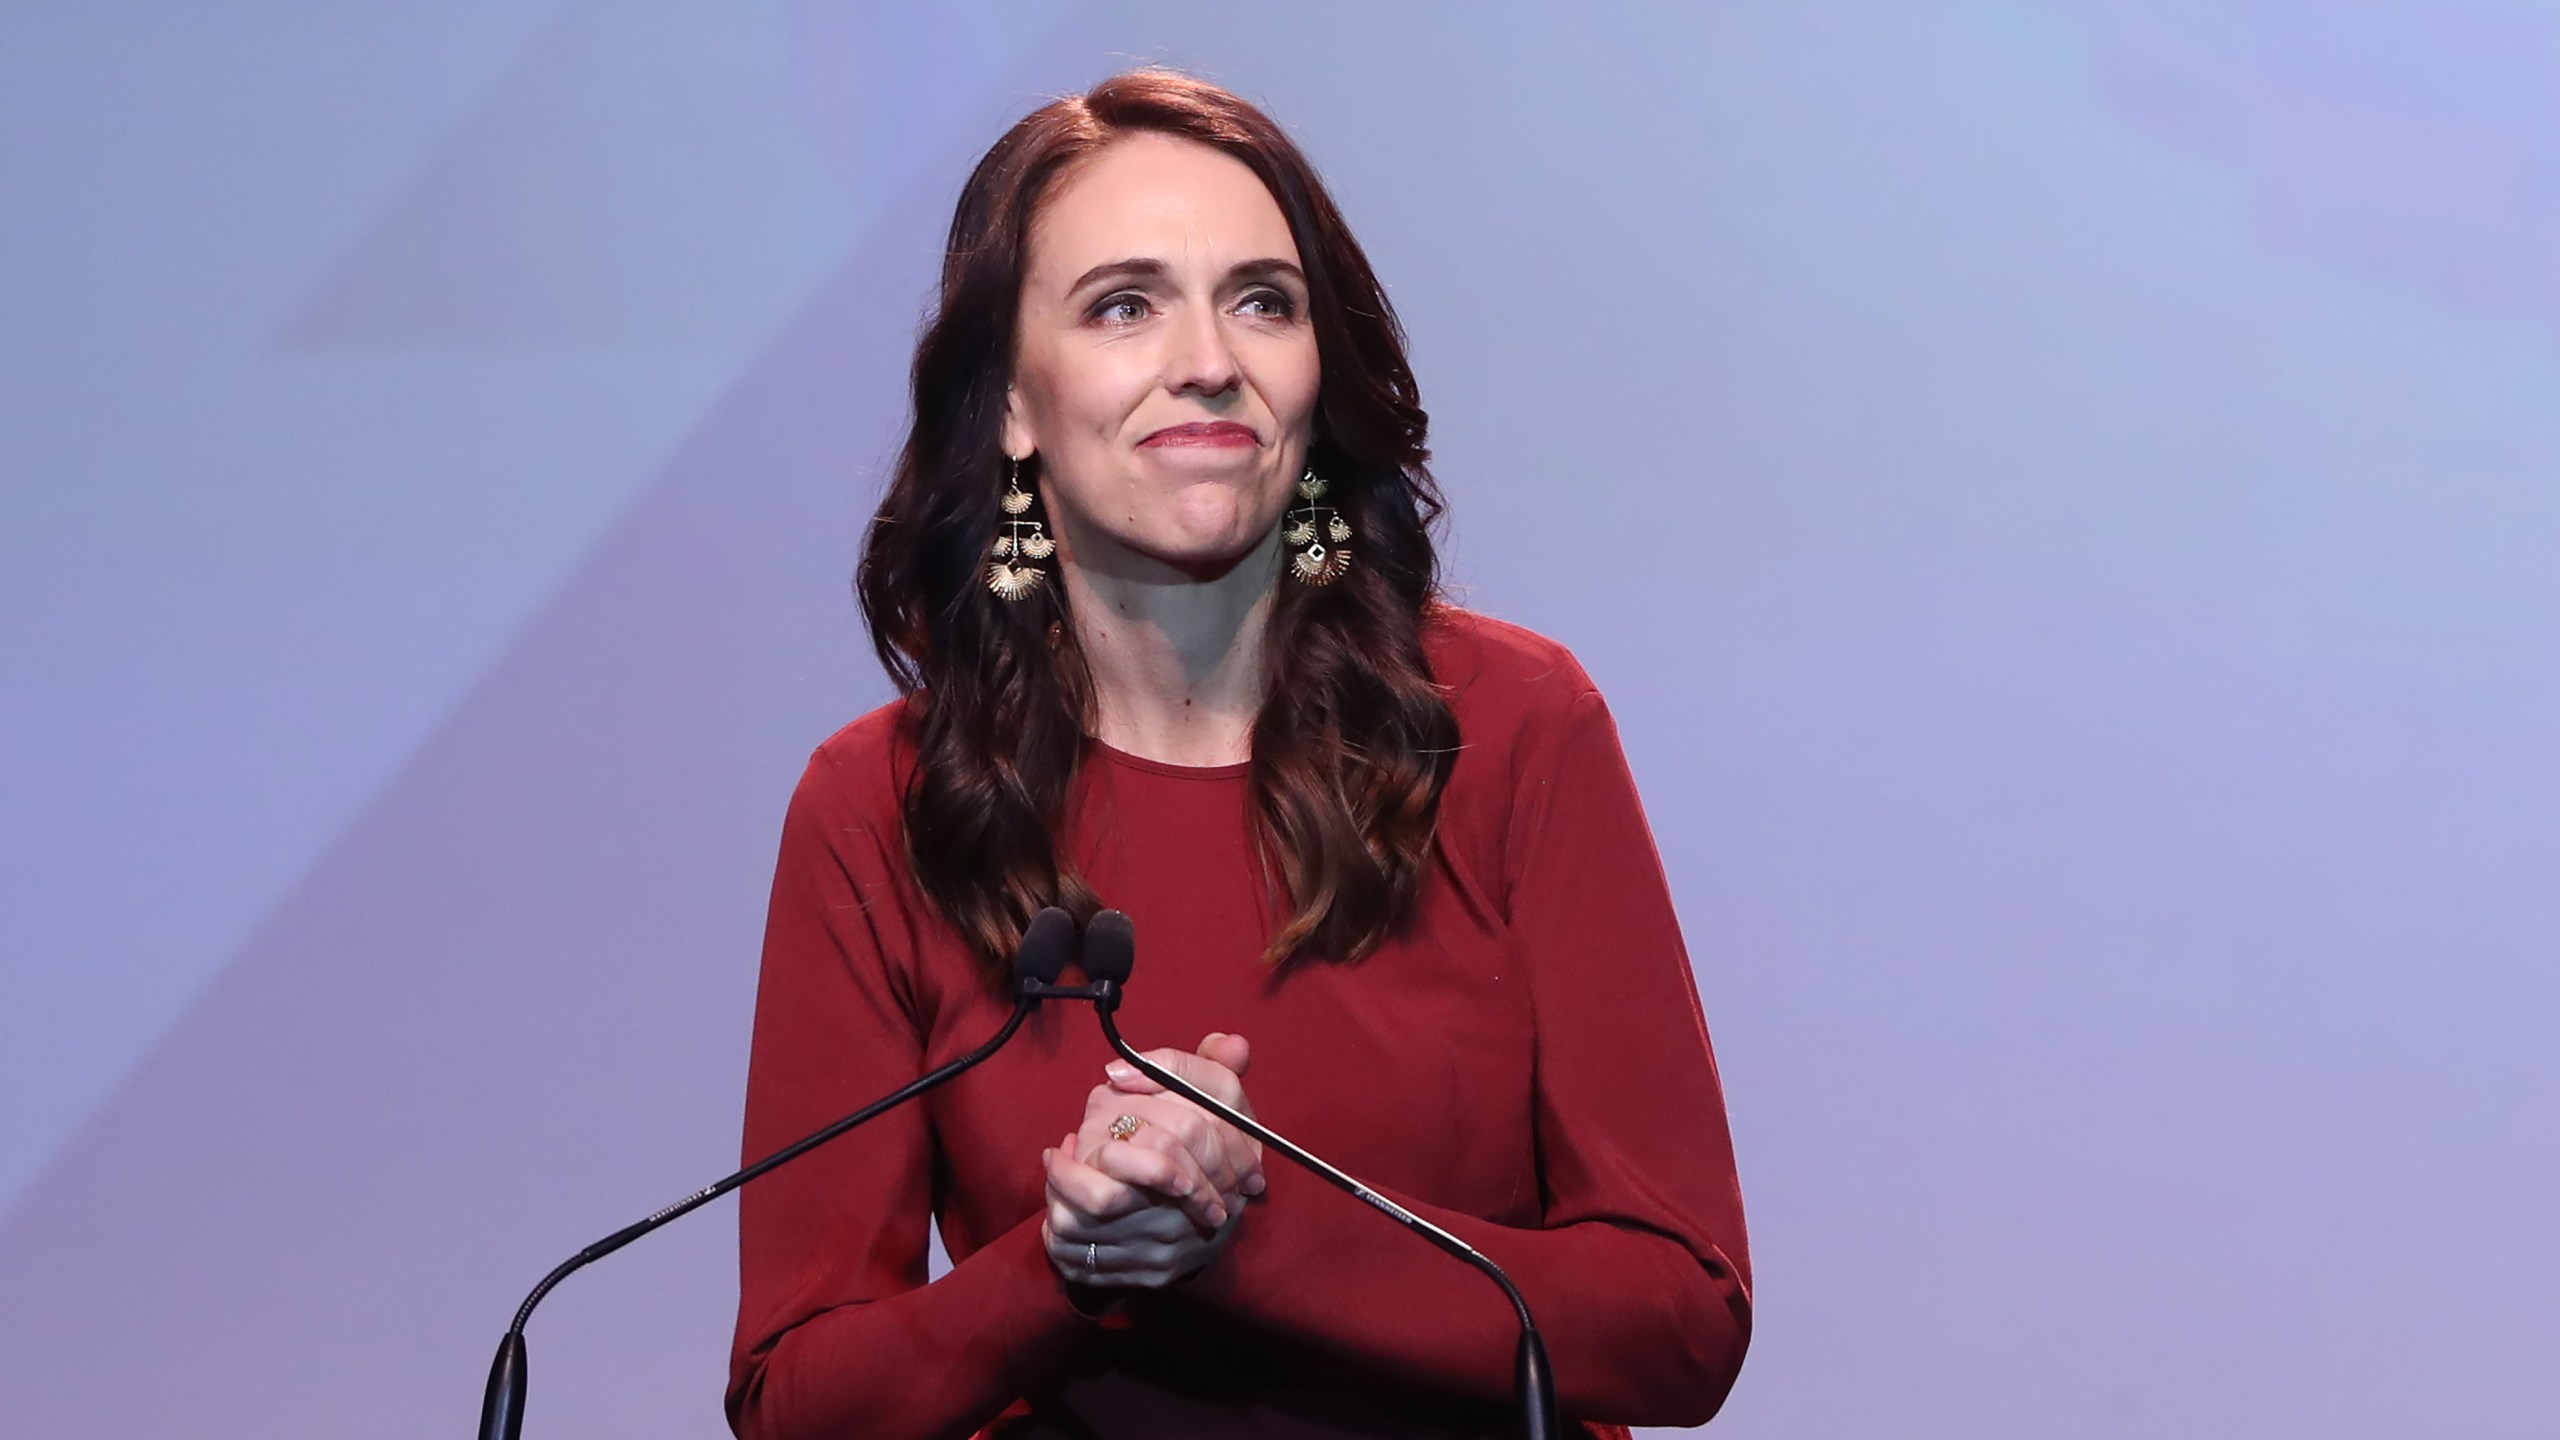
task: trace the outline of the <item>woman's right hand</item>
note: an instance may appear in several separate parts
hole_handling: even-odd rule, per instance
[[[1222,1248],[1248,1198],[1263,1190],[1259,1144],[1189,1102],[1162,1090],[1123,1062],[1114,1062],[1112,1080],[1090,1093],[1083,1125],[1043,1155],[1048,1205],[1043,1234],[1052,1263],[1070,1281],[1100,1287],[1153,1287],[1171,1283],[1206,1266]],[[1240,1036],[1212,1034],[1194,1056],[1164,1049],[1145,1056],[1249,1116],[1240,1078],[1250,1061],[1250,1048]],[[1123,1115],[1144,1122],[1124,1136],[1111,1128]]]

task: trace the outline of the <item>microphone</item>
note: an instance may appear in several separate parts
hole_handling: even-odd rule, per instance
[[[1135,963],[1134,925],[1127,915],[1115,910],[1103,910],[1086,925],[1083,941],[1083,962],[1103,1035],[1119,1056],[1160,1085],[1190,1101],[1390,1217],[1437,1248],[1478,1270],[1501,1288],[1517,1315],[1521,1331],[1515,1358],[1515,1385],[1527,1440],[1557,1440],[1561,1433],[1549,1357],[1524,1297],[1497,1264],[1449,1231],[1415,1214],[1274,1131],[1138,1054],[1119,1034],[1114,1015]]]
[[[715,1199],[791,1161],[977,1065],[1004,1047],[1043,998],[1091,998],[1084,987],[1057,987],[1054,982],[1077,949],[1077,928],[1071,915],[1053,905],[1034,915],[1013,958],[1016,1006],[999,1031],[979,1047],[857,1111],[766,1156],[667,1207],[586,1247],[550,1272],[523,1301],[499,1347],[488,1378],[478,1433],[480,1440],[520,1440],[528,1380],[524,1327],[538,1303],[567,1276]]]

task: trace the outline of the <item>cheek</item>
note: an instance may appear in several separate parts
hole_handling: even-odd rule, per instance
[[[1150,389],[1156,368],[1131,350],[1114,350],[1080,356],[1055,377],[1051,395],[1056,417],[1068,432],[1103,439],[1113,438]]]
[[[1284,422],[1302,430],[1311,422],[1320,392],[1321,372],[1315,347],[1311,341],[1278,358],[1280,363],[1271,370],[1267,394],[1275,411]]]
[[[1023,414],[1037,435],[1041,448],[1050,452],[1081,444],[1089,436],[1110,431],[1117,417],[1128,412],[1130,383],[1126,356],[1082,353],[1046,348],[1022,354],[1017,360],[1013,381]]]

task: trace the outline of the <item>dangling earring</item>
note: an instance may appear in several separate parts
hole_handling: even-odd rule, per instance
[[[1008,457],[1007,487],[999,503],[1005,517],[992,548],[987,580],[990,591],[1005,601],[1020,601],[1038,590],[1048,575],[1044,568],[1025,562],[1044,560],[1054,554],[1055,542],[1046,535],[1042,521],[1024,519],[1035,499],[1019,485],[1020,459]]]
[[[1290,557],[1289,570],[1299,580],[1312,586],[1326,586],[1348,570],[1351,558],[1347,543],[1354,533],[1337,508],[1316,503],[1326,494],[1329,483],[1315,474],[1310,463],[1296,487],[1303,503],[1289,511],[1283,523],[1282,537],[1289,545],[1305,547]]]

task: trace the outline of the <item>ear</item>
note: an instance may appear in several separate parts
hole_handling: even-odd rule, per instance
[[[1001,443],[1004,452],[1010,459],[1025,460],[1038,450],[1036,439],[1026,416],[1019,388],[1008,385]]]

